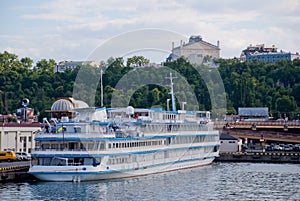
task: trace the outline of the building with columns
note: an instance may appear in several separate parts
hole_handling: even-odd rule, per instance
[[[24,152],[31,153],[31,150],[35,148],[35,144],[34,139],[35,134],[41,131],[41,128],[42,124],[38,123],[2,123],[0,133],[0,151],[6,151],[11,150],[17,152]]]
[[[220,58],[220,44],[218,40],[216,45],[212,44],[203,40],[201,36],[191,36],[189,39],[188,43],[186,43],[182,41],[180,41],[180,46],[174,47],[174,42],[172,42],[172,52],[168,58],[167,57],[167,61],[173,61],[181,57],[183,57],[187,59],[192,63],[194,63],[198,64],[197,59],[202,61],[205,56],[207,56],[211,58],[212,59],[216,59]]]

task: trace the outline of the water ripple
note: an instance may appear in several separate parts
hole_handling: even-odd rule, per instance
[[[129,200],[137,201],[150,200],[175,200],[208,200],[212,201],[217,200],[284,200],[300,200],[300,192],[298,186],[300,186],[300,165],[292,164],[275,164],[253,163],[215,163],[210,166],[165,173],[133,178],[108,181],[82,182],[81,183],[63,182],[43,182],[21,183],[6,183],[0,184],[0,195],[1,201],[12,200],[35,201],[39,200],[47,201],[64,200],[68,201],[72,200],[77,201],[84,200],[120,200],[124,201]]]

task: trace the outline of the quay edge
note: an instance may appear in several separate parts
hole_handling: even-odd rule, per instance
[[[30,165],[25,164],[18,164],[18,162],[13,162],[10,164],[5,166],[1,164],[0,165],[0,182],[18,182],[29,181],[33,180],[33,177],[27,173]]]
[[[298,152],[224,152],[219,154],[220,156],[213,161],[218,162],[256,162],[275,163],[289,163],[300,164],[300,153]]]

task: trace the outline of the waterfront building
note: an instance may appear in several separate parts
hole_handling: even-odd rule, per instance
[[[247,56],[246,55],[246,60],[249,61],[256,59],[260,62],[271,63],[271,62],[275,62],[283,60],[287,60],[291,61],[295,59],[300,59],[300,57],[299,53],[293,54],[289,52],[271,52],[269,53],[263,53],[255,54]]]
[[[220,58],[220,45],[219,41],[217,41],[217,45],[214,45],[210,43],[203,40],[201,36],[191,36],[189,39],[188,43],[184,43],[181,39],[180,44],[180,46],[174,47],[174,42],[172,42],[172,52],[167,59],[167,61],[173,61],[181,57],[183,57],[187,59],[192,63],[194,63],[198,64],[198,60],[202,61],[205,56],[211,57],[209,58],[214,59]]]
[[[0,133],[0,151],[7,151],[9,150],[19,152],[26,152],[31,153],[31,152],[35,147],[34,138],[35,134],[41,131],[41,124],[39,123],[2,123],[2,125]]]
[[[256,121],[254,122],[261,121],[268,121],[269,117],[268,107],[239,107],[238,110],[238,114],[240,121]]]
[[[242,141],[241,139],[237,138],[234,137],[228,134],[224,133],[223,132],[220,136],[220,152],[236,152],[241,151]]]
[[[60,62],[54,66],[54,73],[59,72],[65,72],[66,69],[70,69],[73,70],[78,67],[81,66],[85,65],[89,65],[95,67],[99,67],[100,65],[100,64],[94,61],[62,61]]]

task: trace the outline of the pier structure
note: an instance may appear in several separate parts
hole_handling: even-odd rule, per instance
[[[300,164],[300,152],[223,152],[222,154],[221,152],[219,157],[215,159],[215,161],[222,162],[254,162],[275,163],[293,163]]]
[[[29,169],[30,163],[30,161],[22,161],[18,162],[1,162],[0,165],[0,182],[15,181],[20,181],[31,180],[32,178],[27,173]]]
[[[271,141],[283,143],[287,143],[300,144],[300,121],[288,121],[290,122],[283,121],[279,122],[275,122],[216,122],[216,127],[220,129],[222,133],[226,133],[232,136],[243,139],[247,142],[248,140],[253,139],[259,140],[262,142]]]

